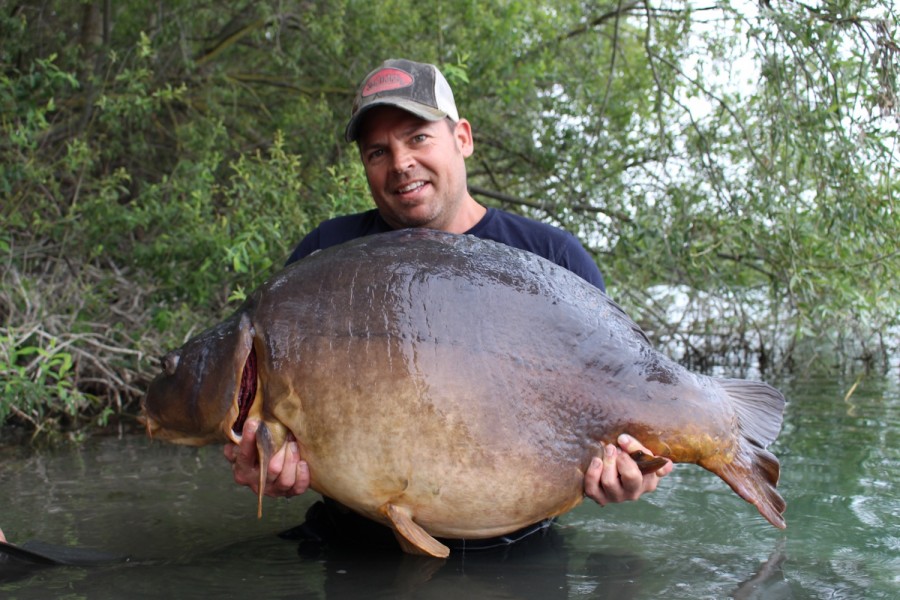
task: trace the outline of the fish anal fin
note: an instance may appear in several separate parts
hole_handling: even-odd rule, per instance
[[[261,421],[256,432],[256,446],[258,455],[259,465],[258,498],[257,517],[261,519],[263,498],[265,489],[268,463],[274,453],[275,442],[272,435],[266,423]]]
[[[670,461],[664,457],[651,455],[639,450],[630,454],[631,458],[635,461],[642,474],[647,474],[658,470],[666,465]]]
[[[449,548],[434,538],[415,522],[408,510],[388,502],[380,510],[391,522],[396,537],[403,551],[410,554],[424,555],[439,558],[446,558],[449,554]]]

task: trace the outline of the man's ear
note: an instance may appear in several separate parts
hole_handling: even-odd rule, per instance
[[[472,132],[470,123],[465,119],[461,119],[456,122],[454,130],[454,137],[460,152],[466,159],[474,153],[474,146]]]

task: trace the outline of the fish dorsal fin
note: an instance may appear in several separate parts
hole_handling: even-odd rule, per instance
[[[390,503],[381,506],[380,511],[391,521],[396,537],[404,552],[442,558],[449,556],[449,548],[438,541],[413,521],[411,514],[408,510]]]

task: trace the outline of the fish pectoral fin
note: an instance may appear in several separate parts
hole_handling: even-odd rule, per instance
[[[427,533],[424,529],[414,522],[409,510],[387,502],[380,510],[392,523],[395,535],[403,551],[410,554],[417,554],[441,558],[449,557],[449,548]]]
[[[259,465],[258,496],[257,516],[261,519],[263,498],[265,489],[268,463],[274,453],[275,442],[272,435],[265,422],[260,422],[259,426],[256,432],[256,446],[258,455]]]

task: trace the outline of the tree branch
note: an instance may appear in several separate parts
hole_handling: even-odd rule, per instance
[[[532,208],[547,212],[547,203],[537,202],[476,186],[470,184],[468,187],[470,193],[474,195],[478,195],[498,200],[505,203]],[[628,223],[632,223],[632,219],[628,214],[618,211],[612,211],[598,207],[586,204],[573,204],[568,207],[578,212],[585,212],[603,214],[612,218]]]

